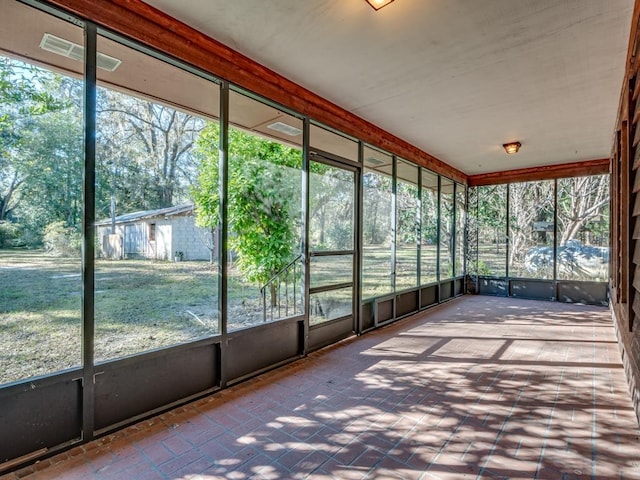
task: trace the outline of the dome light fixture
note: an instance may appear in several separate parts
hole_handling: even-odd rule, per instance
[[[393,2],[395,0],[366,0],[370,5],[376,11]]]
[[[503,144],[503,148],[504,148],[506,153],[509,154],[514,154],[518,152],[521,146],[521,142],[511,142],[513,143],[509,143]]]

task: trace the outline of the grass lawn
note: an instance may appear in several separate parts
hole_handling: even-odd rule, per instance
[[[391,284],[391,256],[390,247],[370,246],[365,246],[363,250],[363,264],[362,299],[372,298],[392,293]],[[396,249],[396,289],[400,290],[417,287],[417,268],[416,263],[417,255],[416,246],[400,246]],[[422,285],[436,281],[437,245],[423,245],[421,249],[421,269]]]
[[[188,341],[218,333],[218,268],[206,262],[162,262],[147,260],[96,260],[95,277],[95,359],[99,362]],[[81,365],[81,296],[82,288],[80,259],[52,257],[35,250],[0,250],[0,384]],[[231,267],[228,282],[228,329],[232,331],[263,322],[262,298],[257,286],[245,282]],[[364,298],[390,293],[390,254],[386,248],[366,248],[364,258]],[[312,324],[350,312],[350,288],[315,295],[313,300]],[[315,264],[312,283],[320,285],[350,281],[350,259],[335,257]],[[415,273],[415,250],[398,250],[398,270],[401,281],[407,280],[409,286]],[[432,250],[422,249],[425,263],[435,265],[435,246]],[[323,316],[317,314],[320,304]],[[300,284],[296,288],[300,297]]]
[[[218,267],[205,262],[157,262],[146,260],[97,260],[95,279],[95,319],[96,325],[95,354],[96,361],[108,360],[219,333],[217,293]],[[0,250],[0,384],[81,365],[81,272],[80,259],[49,257],[40,251]],[[238,275],[229,276],[229,330],[262,321],[262,305],[258,288],[242,282]]]

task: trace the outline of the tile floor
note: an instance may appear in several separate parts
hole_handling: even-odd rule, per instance
[[[0,478],[5,479],[167,479],[176,480],[313,478],[318,479],[640,479],[640,440],[608,309],[545,302],[467,296],[364,336],[348,340],[295,363],[81,447]]]

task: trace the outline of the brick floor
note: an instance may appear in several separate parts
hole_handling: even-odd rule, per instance
[[[640,440],[608,309],[546,302],[467,296],[364,336],[331,347],[295,363],[12,474],[2,476],[0,480],[30,479],[167,479],[176,480],[313,478],[318,479],[583,479],[640,479]]]

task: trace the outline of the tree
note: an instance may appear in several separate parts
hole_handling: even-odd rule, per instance
[[[48,224],[55,221],[63,221],[66,227],[79,230],[82,222],[83,201],[82,196],[82,176],[84,152],[81,118],[66,110],[50,113],[39,118],[28,132],[24,132],[23,159],[22,166],[28,174],[22,190],[24,197],[29,200],[21,206],[21,215],[35,230],[41,230]]]
[[[397,234],[396,239],[399,244],[417,244],[420,227],[418,191],[417,186],[403,181],[398,181],[396,189],[397,225]]]
[[[187,199],[189,192],[188,187],[195,181],[197,163],[193,156],[193,148],[206,123],[203,119],[168,106],[152,102],[108,89],[98,89],[98,124],[97,145],[98,161],[97,209],[103,217],[108,213],[114,218],[117,209],[122,212],[170,207]]]
[[[553,229],[554,213],[554,181],[538,181],[534,182],[516,183],[510,184],[509,193],[509,224],[510,228],[509,235],[509,263],[513,276],[525,276],[524,265],[526,255],[534,246],[552,246],[553,242],[549,237],[549,228]],[[544,256],[542,264],[536,266],[536,271],[525,273],[529,276],[533,274],[535,278],[553,278],[553,261],[548,261]]]
[[[228,245],[237,255],[237,268],[248,281],[264,284],[283,268],[292,259],[295,246],[299,239],[299,210],[301,202],[300,191],[301,175],[291,175],[292,171],[300,172],[302,158],[299,150],[249,134],[237,129],[229,129],[228,191],[229,233]],[[219,124],[210,123],[204,129],[197,143],[197,150],[201,158],[196,183],[192,190],[192,197],[196,206],[196,224],[213,232],[219,223]],[[276,305],[275,285],[271,285],[271,304]]]
[[[558,245],[566,245],[567,241],[576,238],[581,230],[591,223],[591,230],[601,230],[594,233],[608,234],[608,216],[603,214],[604,207],[609,204],[609,176],[605,175],[594,176],[575,177],[558,181],[558,229],[561,235]],[[601,225],[593,224],[597,222]]]
[[[365,171],[363,177],[364,196],[363,194],[364,210],[365,214],[363,220],[363,235],[365,244],[370,245],[379,245],[386,242],[392,230],[390,223],[391,215],[391,209],[392,183],[391,178],[375,171]]]
[[[39,172],[39,166],[35,165],[27,153],[27,136],[39,128],[39,118],[72,106],[68,99],[59,97],[63,78],[37,67],[4,57],[0,57],[0,221],[5,221],[11,218],[24,198],[24,186],[31,176]]]

